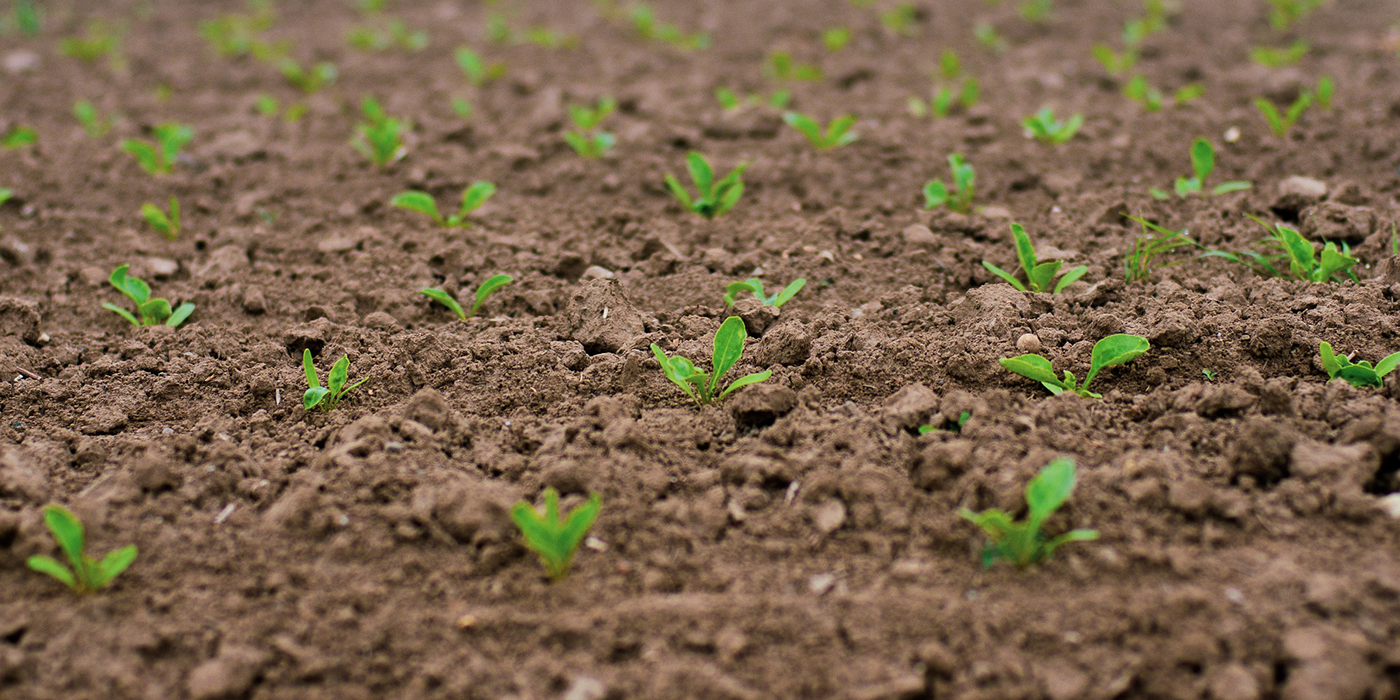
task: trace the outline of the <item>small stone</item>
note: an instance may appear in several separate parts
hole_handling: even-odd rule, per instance
[[[583,676],[574,678],[562,697],[562,700],[600,700],[607,695],[607,690],[603,683],[594,678]]]
[[[814,594],[820,596],[831,590],[831,588],[835,585],[836,579],[834,575],[828,573],[813,575],[809,580],[809,591]]]
[[[34,262],[35,256],[31,246],[11,234],[0,241],[0,258],[13,266],[24,266]]]
[[[3,60],[3,65],[6,71],[10,73],[17,73],[35,70],[40,65],[40,58],[38,54],[34,52],[26,50],[16,50],[6,54]]]
[[[594,265],[585,269],[581,277],[582,280],[607,279],[611,279],[615,276],[612,271],[600,266]]]
[[[1392,493],[1378,499],[1378,504],[1383,512],[1390,518],[1394,520],[1400,520],[1400,493]]]
[[[844,504],[840,500],[830,499],[820,504],[813,509],[811,515],[813,523],[819,532],[824,535],[829,534],[839,529],[845,522],[847,515],[847,510]]]
[[[180,266],[177,261],[166,258],[153,257],[144,259],[142,267],[146,273],[152,277],[158,279],[165,279],[174,276],[178,271]]]
[[[938,238],[929,227],[921,224],[915,224],[905,228],[901,233],[902,238],[907,245],[922,246],[935,246],[938,242]]]
[[[1036,334],[1027,333],[1022,335],[1017,339],[1016,344],[1017,350],[1022,353],[1038,353],[1042,348],[1042,344],[1040,339]]]
[[[1290,214],[1294,216],[1307,207],[1320,202],[1328,193],[1328,186],[1322,181],[1312,178],[1300,176],[1294,176],[1286,179],[1278,185],[1278,196],[1270,207],[1276,212]]]
[[[1259,700],[1262,694],[1259,682],[1244,666],[1237,663],[1231,663],[1213,670],[1208,676],[1207,685],[1211,700]]]

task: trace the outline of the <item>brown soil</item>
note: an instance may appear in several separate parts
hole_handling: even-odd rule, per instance
[[[1400,17],[1387,0],[1330,2],[1298,31],[1314,48],[1295,68],[1266,69],[1247,60],[1250,45],[1286,43],[1265,21],[1265,3],[1194,0],[1148,43],[1140,69],[1162,88],[1202,81],[1208,94],[1189,107],[1150,114],[1125,100],[1089,54],[1093,43],[1116,40],[1137,2],[1060,0],[1050,25],[1027,25],[1010,2],[920,0],[916,37],[897,37],[847,1],[655,2],[660,19],[714,34],[714,48],[689,53],[641,40],[582,0],[504,2],[514,26],[542,25],[581,37],[573,50],[486,42],[483,4],[395,0],[390,11],[433,38],[421,53],[352,51],[343,36],[360,19],[348,1],[281,0],[272,37],[294,40],[297,58],[336,61],[341,77],[292,125],[256,114],[256,96],[298,97],[274,70],[252,59],[218,59],[194,30],[199,20],[242,8],[232,2],[51,3],[43,37],[3,37],[0,124],[37,127],[38,147],[0,152],[0,185],[16,191],[0,218],[0,696],[7,698],[687,698],[1039,698],[1392,699],[1400,696],[1400,530],[1380,498],[1400,489],[1400,382],[1372,391],[1326,380],[1315,352],[1320,339],[1372,361],[1400,348],[1400,269],[1387,256],[1390,222],[1400,216],[1396,145],[1400,65],[1385,27]],[[1269,281],[1220,260],[1170,267],[1143,284],[1123,284],[1124,210],[1153,217],[1212,246],[1243,249],[1262,234],[1242,213],[1260,212],[1354,246],[1360,284]],[[745,305],[753,339],[737,371],[774,370],[773,380],[698,411],[661,376],[647,343],[699,357],[723,317],[722,287],[758,269],[773,288],[801,275],[811,282],[775,319]],[[1050,528],[1096,527],[1104,536],[1026,571],[979,566],[982,538],[956,508],[1020,508],[1023,483],[1057,454],[1077,460],[1081,484]],[[554,485],[571,505],[598,491],[604,512],[566,582],[550,585],[505,516],[510,504]],[[765,107],[722,112],[712,90],[768,91],[760,65],[779,46],[826,69],[826,81],[795,86],[795,107],[823,119],[858,112],[859,142],[818,153]],[[38,515],[47,502],[68,503],[87,523],[95,552],[136,542],[140,558],[107,592],[79,599],[22,563],[55,548]],[[1092,342],[1115,331],[1148,336],[1152,352],[1100,379],[1104,401],[1052,396],[996,365],[1033,332],[1051,359],[1083,376]],[[1091,272],[1061,296],[1023,294],[995,281],[978,262],[1012,266],[1008,215]],[[724,169],[749,161],[745,199],[713,223],[679,210],[660,184],[696,148]],[[136,330],[98,305],[120,300],[105,275],[125,262],[166,297],[199,305],[185,327]],[[985,96],[972,113],[932,122],[905,113],[945,47],[959,51]],[[477,178],[501,188],[470,230],[444,232],[386,202],[403,188],[426,188],[445,202]],[[362,95],[415,122],[406,159],[385,171],[368,165],[348,144]],[[560,141],[566,103],[615,95],[618,148],[602,162],[579,159]],[[1218,180],[1253,179],[1247,194],[1156,202],[1146,192],[1189,172],[1187,145],[1202,134],[1220,148]],[[345,353],[367,385],[329,415],[302,411],[299,355],[310,347],[324,366]],[[1260,92],[1285,101],[1326,73],[1339,78],[1336,109],[1308,114],[1289,139],[1272,137],[1250,103]],[[978,167],[980,214],[921,212],[921,188],[956,150]],[[116,143],[170,119],[198,131],[173,175],[148,177]],[[125,71],[62,57],[54,47],[94,14],[128,23]],[[425,285],[465,291],[498,271],[518,278],[466,324],[414,293]],[[1022,138],[1019,120],[1043,104],[1088,115],[1082,135],[1058,149]],[[186,207],[186,234],[169,243],[145,227],[136,208],[175,194]],[[464,42],[509,65],[505,80],[468,88],[450,53]],[[127,115],[110,136],[90,140],[69,116],[75,98]],[[977,21],[995,22],[1012,46],[995,56],[970,38]],[[852,46],[828,55],[817,33],[837,24],[854,28]],[[1290,175],[1322,180],[1327,194],[1284,191]],[[452,96],[470,97],[477,112],[465,126],[448,107]],[[961,434],[917,430],[972,411]]]

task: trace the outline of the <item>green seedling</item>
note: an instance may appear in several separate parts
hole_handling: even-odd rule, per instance
[[[813,119],[800,113],[789,111],[784,114],[784,121],[805,136],[818,149],[825,150],[848,145],[858,139],[858,134],[850,131],[857,117],[846,115],[836,118],[824,129]]]
[[[1145,219],[1133,216],[1126,217],[1139,224],[1141,232],[1135,239],[1124,260],[1125,281],[1130,284],[1143,281],[1152,275],[1155,270],[1183,264],[1189,260],[1164,261],[1158,258],[1178,248],[1199,246],[1187,234],[1187,230],[1171,231]]]
[[[37,131],[28,127],[16,126],[0,135],[0,147],[7,149],[16,149],[28,147],[37,144],[39,138]]]
[[[147,141],[135,139],[128,139],[121,142],[120,147],[135,158],[144,171],[150,174],[163,174],[172,172],[183,147],[193,139],[194,131],[190,127],[173,122],[159,125],[152,129],[153,141]]]
[[[63,55],[86,62],[93,63],[105,57],[112,56],[113,67],[118,67],[121,61],[115,56],[120,44],[120,35],[105,23],[99,20],[93,20],[88,25],[86,35],[61,39],[59,43],[59,50]]]
[[[114,270],[109,277],[109,282],[112,286],[132,300],[136,308],[136,315],[111,303],[103,303],[101,307],[119,315],[135,326],[150,326],[163,325],[176,328],[191,315],[196,306],[190,301],[182,304],[172,312],[171,304],[167,300],[159,298],[151,298],[151,291],[149,285],[139,278],[126,275],[130,266],[122,265]]]
[[[467,78],[470,84],[478,87],[502,77],[506,74],[506,65],[502,62],[486,63],[478,53],[467,47],[459,47],[454,53],[454,59]]]
[[[1350,256],[1350,250],[1345,246],[1339,249],[1336,243],[1327,241],[1319,257],[1311,242],[1304,238],[1297,230],[1282,224],[1271,226],[1253,215],[1246,215],[1268,231],[1270,236],[1258,242],[1263,245],[1281,251],[1267,255],[1252,251],[1236,253],[1215,250],[1207,251],[1203,256],[1220,258],[1245,265],[1265,276],[1320,283],[1356,278],[1349,270],[1360,261]],[[1287,259],[1288,267],[1286,273],[1278,263]]]
[[[923,118],[930,114],[941,119],[949,115],[956,106],[967,110],[975,105],[980,97],[980,85],[976,79],[963,76],[961,62],[957,54],[952,51],[943,51],[940,61],[940,75],[942,80],[948,84],[936,86],[927,102],[919,97],[910,97],[907,103],[909,112],[917,118]]]
[[[304,350],[302,361],[303,370],[309,387],[303,397],[303,405],[305,410],[319,409],[327,412],[334,409],[349,392],[366,382],[368,378],[347,386],[349,358],[344,355],[334,363],[327,377],[327,386],[322,386],[319,381],[310,348]]]
[[[676,177],[669,173],[665,175],[665,183],[672,194],[686,209],[710,219],[717,217],[727,212],[737,203],[744,191],[742,176],[748,164],[740,164],[726,176],[718,181],[714,180],[713,169],[705,157],[697,152],[690,152],[687,156],[687,163],[690,176],[697,189],[697,195],[693,198]]]
[[[680,49],[695,50],[708,48],[711,43],[711,36],[706,32],[686,33],[676,25],[661,22],[656,19],[654,11],[647,5],[638,4],[632,8],[628,16],[639,36],[645,40],[658,40]]]
[[[391,201],[391,205],[430,216],[442,228],[452,228],[469,227],[468,215],[478,209],[496,193],[495,184],[484,181],[477,181],[464,189],[459,210],[456,214],[444,218],[440,213],[432,195],[421,191],[406,191],[395,196]]]
[[[905,36],[913,36],[916,32],[915,26],[919,15],[917,7],[912,2],[903,2],[880,14],[880,21],[887,29],[894,33]]]
[[[1043,143],[1056,144],[1064,144],[1075,136],[1084,123],[1084,118],[1082,114],[1075,114],[1063,121],[1056,119],[1052,107],[1044,106],[1037,113],[1022,121],[1027,135]]]
[[[1053,0],[1023,0],[1019,6],[1019,13],[1024,20],[1034,23],[1044,23],[1048,21],[1053,11]]]
[[[716,98],[726,111],[732,111],[746,105],[754,105],[765,104],[780,109],[785,108],[791,99],[791,92],[787,90],[778,90],[766,99],[759,95],[750,95],[746,98],[742,98],[732,90],[725,87],[718,87],[715,93]]]
[[[306,103],[298,103],[288,106],[284,113],[279,102],[272,95],[263,94],[258,97],[254,105],[257,112],[265,118],[276,118],[280,113],[287,122],[294,122],[304,117],[308,109]]]
[[[1135,76],[1123,87],[1123,94],[1129,99],[1140,104],[1150,112],[1160,111],[1166,103],[1167,99],[1163,92],[1150,84],[1144,76],[1140,74]],[[1181,106],[1199,98],[1204,95],[1205,87],[1196,83],[1181,87],[1174,94],[1171,99],[1175,106]]]
[[[612,133],[599,129],[601,124],[616,108],[616,101],[609,96],[599,100],[596,106],[569,104],[568,108],[570,119],[576,129],[564,133],[564,139],[576,153],[586,158],[600,158],[615,146],[617,140]]]
[[[545,507],[543,513],[537,510],[527,501],[522,500],[513,506],[510,513],[512,520],[520,530],[527,546],[539,556],[551,581],[559,582],[566,577],[576,551],[599,516],[601,509],[601,497],[597,494],[592,494],[587,502],[575,508],[565,518],[559,509],[559,494],[553,487],[544,490]]]
[[[7,22],[4,17],[0,17],[0,34],[8,34],[16,31],[30,37],[38,36],[42,32],[43,16],[42,9],[32,0],[15,0],[9,20]]]
[[[1093,47],[1092,52],[1093,57],[1101,64],[1110,75],[1121,75],[1131,70],[1136,66],[1139,56],[1138,51],[1134,48],[1126,48],[1120,52],[1116,51],[1110,46],[1106,44],[1098,44]]]
[[[86,134],[92,138],[102,138],[115,126],[116,117],[103,118],[92,103],[86,100],[80,100],[74,103],[73,112],[74,116],[82,126]]]
[[[924,186],[925,209],[931,210],[944,205],[953,212],[970,213],[975,192],[976,177],[974,168],[959,154],[950,154],[947,159],[952,175],[953,188],[951,192],[942,180],[933,180]]]
[[[402,141],[402,135],[410,129],[410,125],[397,119],[388,117],[374,97],[366,97],[362,103],[363,121],[356,126],[356,135],[352,142],[353,147],[377,166],[385,168],[406,156],[407,150]]]
[[[1027,282],[1023,285],[1015,276],[984,260],[982,264],[985,268],[1020,291],[1059,293],[1088,272],[1088,266],[1080,266],[1064,271],[1062,277],[1060,271],[1063,261],[1038,262],[1030,238],[1021,225],[1013,223],[1011,227],[1017,257],[1027,278]],[[1058,275],[1060,282],[1051,287]]]
[[[100,561],[86,554],[85,547],[85,531],[79,519],[70,511],[58,505],[47,505],[43,510],[43,521],[71,565],[67,566],[52,557],[41,555],[30,556],[26,561],[28,568],[55,578],[79,594],[92,594],[104,588],[117,576],[124,572],[136,559],[138,552],[136,545],[129,545],[108,553]]]
[[[264,7],[248,14],[231,14],[219,16],[215,19],[201,22],[199,26],[199,32],[210,44],[216,53],[225,57],[236,57],[250,54],[259,41],[257,35],[272,28],[274,18],[269,8]]]
[[[1027,485],[1025,494],[1028,510],[1026,521],[1013,521],[1010,513],[997,509],[990,509],[977,513],[965,508],[959,509],[958,514],[981,528],[990,539],[981,555],[983,566],[989,568],[998,561],[1005,560],[1022,569],[1050,558],[1059,547],[1071,542],[1098,540],[1099,534],[1096,530],[1076,529],[1049,539],[1041,530],[1045,521],[1068,500],[1074,488],[1076,479],[1074,461],[1067,458],[1057,458],[1046,465]]]
[[[806,278],[797,278],[781,291],[770,296],[765,294],[762,281],[756,278],[751,278],[745,281],[732,283],[726,286],[725,290],[724,299],[727,306],[733,306],[739,294],[747,292],[752,293],[763,305],[777,307],[781,307],[803,289],[806,284]]]
[[[14,196],[12,190],[5,188],[0,188],[0,206],[2,206]]]
[[[973,35],[977,42],[986,49],[998,54],[1003,53],[1009,48],[1009,44],[993,24],[985,22],[980,22],[974,26]]]
[[[474,301],[469,310],[465,310],[458,301],[445,291],[434,288],[428,288],[420,290],[420,294],[440,303],[448,308],[463,321],[475,316],[490,295],[513,281],[511,275],[499,274],[486,279],[476,291]]]
[[[293,58],[284,56],[276,62],[277,69],[291,85],[307,94],[313,94],[332,84],[337,77],[338,73],[336,66],[329,62],[321,62],[309,67],[304,66]]]
[[[1205,379],[1210,382],[1215,382],[1218,378],[1218,372],[1208,368],[1203,368],[1202,373]]]
[[[486,20],[485,35],[488,40],[497,43],[508,43],[512,41],[514,33],[504,15],[498,12],[492,12],[487,15]]]
[[[1281,112],[1279,106],[1266,97],[1255,98],[1254,104],[1266,120],[1272,133],[1279,137],[1286,137],[1293,127],[1314,101],[1313,93],[1309,92],[1302,92],[1287,109]]]
[[[388,24],[381,27],[370,24],[352,28],[347,34],[347,42],[354,48],[369,51],[384,51],[397,48],[412,52],[423,50],[430,42],[428,32],[420,30],[410,30],[403,20],[390,20]]]
[[[1294,64],[1300,60],[1308,53],[1310,46],[1307,41],[1300,39],[1295,41],[1286,48],[1256,47],[1251,49],[1250,56],[1253,61],[1267,67],[1274,68],[1282,67]]]
[[[918,427],[917,431],[919,435],[925,435],[937,431],[944,430],[952,432],[959,433],[970,419],[972,414],[968,411],[961,411],[957,419],[948,421],[941,427],[928,424],[922,425]]]
[[[1324,0],[1269,0],[1271,7],[1269,14],[1269,20],[1272,27],[1280,31],[1286,30],[1292,25],[1305,17],[1323,4]]]
[[[702,406],[723,398],[739,388],[764,381],[771,377],[771,370],[746,375],[736,380],[720,393],[721,379],[741,358],[747,336],[746,326],[739,316],[730,316],[721,325],[713,338],[712,370],[710,374],[700,373],[692,361],[680,356],[669,356],[656,344],[651,344],[651,349],[667,379],[679,386],[697,405]]]
[[[1318,107],[1326,111],[1330,111],[1332,107],[1332,103],[1335,91],[1335,82],[1333,78],[1329,76],[1324,76],[1320,80],[1313,94],[1314,100]]]
[[[1321,362],[1330,379],[1342,378],[1354,386],[1362,388],[1369,387],[1382,387],[1384,377],[1400,366],[1400,352],[1389,355],[1373,366],[1368,360],[1352,364],[1349,356],[1339,356],[1335,354],[1331,345],[1323,340],[1319,347]]]
[[[1216,157],[1213,145],[1205,138],[1198,138],[1193,141],[1191,149],[1191,159],[1195,176],[1191,178],[1179,177],[1174,184],[1174,190],[1178,197],[1184,198],[1205,193],[1205,184],[1208,177],[1215,169]],[[1228,181],[1208,190],[1210,194],[1216,196],[1249,189],[1253,186],[1248,181]],[[1170,196],[1164,190],[1152,189],[1150,194],[1157,199],[1166,199]]]
[[[1102,396],[1089,390],[1090,385],[1102,369],[1125,364],[1150,350],[1150,343],[1143,337],[1126,334],[1115,334],[1098,341],[1092,349],[1090,369],[1082,384],[1078,384],[1074,374],[1066,370],[1062,378],[1057,378],[1050,361],[1039,354],[1027,354],[999,360],[1000,364],[1007,370],[1040,383],[1054,395],[1070,392],[1086,398],[1102,398]]]
[[[171,196],[168,211],[164,211],[156,205],[151,203],[143,204],[140,211],[152,228],[170,240],[176,240],[180,232],[180,211],[178,199]]]
[[[795,61],[790,53],[783,51],[774,51],[769,55],[765,70],[766,75],[772,80],[780,82],[803,81],[810,82],[821,81],[824,76],[820,68],[812,64],[806,64]]]
[[[459,97],[453,97],[451,101],[452,112],[459,118],[465,120],[470,119],[474,111],[471,102],[465,98]]]
[[[838,27],[825,30],[822,33],[822,38],[823,44],[830,52],[834,53],[842,51],[849,43],[852,37],[852,33],[850,29],[845,27]]]

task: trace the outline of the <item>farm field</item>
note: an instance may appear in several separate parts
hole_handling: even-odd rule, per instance
[[[1400,372],[1400,102],[1400,6],[1389,0],[706,0],[340,0],[33,2],[0,3],[0,698],[46,699],[987,700],[1397,700],[1400,690]],[[64,586],[54,504],[81,520],[90,556],[135,554],[125,570],[79,594]],[[547,569],[518,526],[557,492],[564,512],[597,515]],[[990,508],[1044,527],[989,549]],[[731,368],[719,382],[684,380],[713,364]],[[61,572],[31,570],[47,555]]]

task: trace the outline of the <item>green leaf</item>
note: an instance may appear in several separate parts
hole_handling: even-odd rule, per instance
[[[136,545],[128,545],[128,546],[115,550],[104,557],[97,566],[100,576],[99,580],[94,582],[97,589],[104,586],[114,578],[124,572],[136,559],[138,552]]]
[[[343,392],[344,387],[348,380],[348,356],[342,356],[333,365],[328,375],[327,386],[333,399],[339,397]]]
[[[720,399],[739,388],[749,385],[765,381],[770,378],[772,374],[771,370],[767,370],[757,373],[753,373],[740,378],[734,382],[719,395],[716,399]]]
[[[1090,370],[1080,388],[1086,390],[1099,371],[1105,368],[1124,364],[1150,350],[1150,343],[1143,337],[1127,334],[1113,334],[1097,342],[1092,350]]]
[[[1333,348],[1328,342],[1322,341],[1319,347],[1319,351],[1321,362],[1329,378],[1335,378],[1342,368],[1343,364],[1334,353]]]
[[[1342,368],[1336,376],[1345,380],[1357,387],[1382,387],[1383,383],[1381,377],[1374,369],[1360,365],[1351,365]]]
[[[1042,545],[1044,553],[1044,557],[1048,558],[1060,547],[1067,543],[1074,542],[1093,541],[1099,539],[1099,532],[1095,530],[1079,529],[1067,532],[1049,540]]]
[[[102,308],[112,311],[120,315],[135,326],[141,326],[141,321],[128,311],[110,303],[103,303]]]
[[[1026,354],[1011,358],[1004,358],[998,361],[1007,370],[1032,380],[1051,385],[1063,386],[1061,380],[1057,377],[1049,360],[1042,356],[1035,354]]]
[[[776,307],[781,307],[805,287],[806,282],[806,278],[798,278],[781,291],[773,301],[772,305]]]
[[[165,325],[172,327],[177,327],[183,323],[192,314],[196,307],[194,303],[190,302],[185,302],[175,309],[168,319],[165,321]]]
[[[551,580],[558,581],[565,577],[575,552],[595,522],[601,510],[601,498],[594,493],[587,503],[576,508],[566,519],[561,517],[558,506],[559,494],[553,487],[545,489],[545,508],[542,514],[527,501],[521,501],[514,505],[510,512],[512,520],[521,532],[527,546],[539,556]]]
[[[948,200],[948,193],[947,188],[942,181],[935,180],[927,183],[924,189],[924,194],[926,201],[925,209],[934,209],[945,204]]]
[[[1229,181],[1216,186],[1212,190],[1212,195],[1220,195],[1252,189],[1252,183],[1245,181]]]
[[[471,317],[475,315],[491,294],[513,281],[511,276],[503,274],[498,274],[487,279],[477,290],[475,294],[475,300],[470,311]]]
[[[391,202],[392,206],[402,208],[429,216],[441,225],[445,224],[434,199],[430,194],[420,191],[407,191],[394,196]]]
[[[690,195],[677,178],[668,173],[665,177],[665,183],[672,194],[682,204],[684,208],[691,211],[695,211],[695,205]]]
[[[703,155],[693,151],[687,154],[687,163],[690,175],[697,188],[700,198],[704,200],[709,200],[713,194],[713,171],[710,165]]]
[[[1031,242],[1024,228],[1020,224],[1015,223],[1011,225],[1018,260],[1029,280],[1038,262]]]
[[[122,265],[114,270],[109,277],[110,284],[129,298],[139,306],[150,299],[150,287],[143,281],[136,277],[127,275],[128,265]]]
[[[316,388],[321,386],[314,365],[310,349],[306,348],[303,353],[302,364],[305,378],[310,388]]]
[[[733,306],[739,294],[745,292],[749,292],[761,299],[763,298],[763,287],[761,281],[753,278],[740,282],[735,282],[730,284],[725,287],[724,299],[727,306]]]
[[[1384,377],[1394,370],[1398,366],[1400,366],[1400,351],[1385,357],[1376,364],[1375,369],[1376,374],[1380,377]]]
[[[1203,138],[1197,138],[1192,142],[1191,153],[1191,160],[1196,179],[1200,183],[1204,183],[1215,167],[1215,150],[1209,141]]]
[[[496,193],[496,187],[493,183],[485,181],[478,181],[473,183],[464,191],[459,216],[464,217],[479,208]]]
[[[742,319],[737,316],[730,316],[721,325],[713,338],[712,372],[708,393],[712,395],[719,381],[741,358],[747,336],[747,329]]]
[[[1063,264],[1062,261],[1050,261],[1036,265],[1028,274],[1028,286],[1033,292],[1046,292],[1050,284],[1055,278]]]
[[[50,557],[42,555],[30,556],[26,561],[27,567],[37,572],[48,574],[76,591],[79,587],[73,572],[58,561]]]
[[[47,505],[43,510],[43,522],[73,566],[75,573],[81,577],[83,566],[83,554],[85,546],[85,535],[83,526],[76,516],[69,510],[57,505]]]
[[[1019,291],[1027,291],[1026,287],[1015,277],[998,267],[984,260],[982,264],[985,268],[1003,280],[1010,284]]]
[[[1061,293],[1064,289],[1082,277],[1088,270],[1088,266],[1078,266],[1065,272],[1052,292],[1056,294]]]
[[[1073,461],[1067,458],[1058,458],[1050,462],[1027,484],[1025,495],[1029,510],[1028,519],[1034,529],[1038,529],[1045,519],[1067,501],[1073,490],[1075,483],[1075,466]]]
[[[322,404],[326,397],[330,395],[330,391],[324,387],[317,386],[308,389],[304,394],[303,399],[304,409],[309,411]]]
[[[138,307],[138,311],[145,325],[155,325],[164,323],[172,316],[172,310],[168,300],[158,298],[149,300]]]

